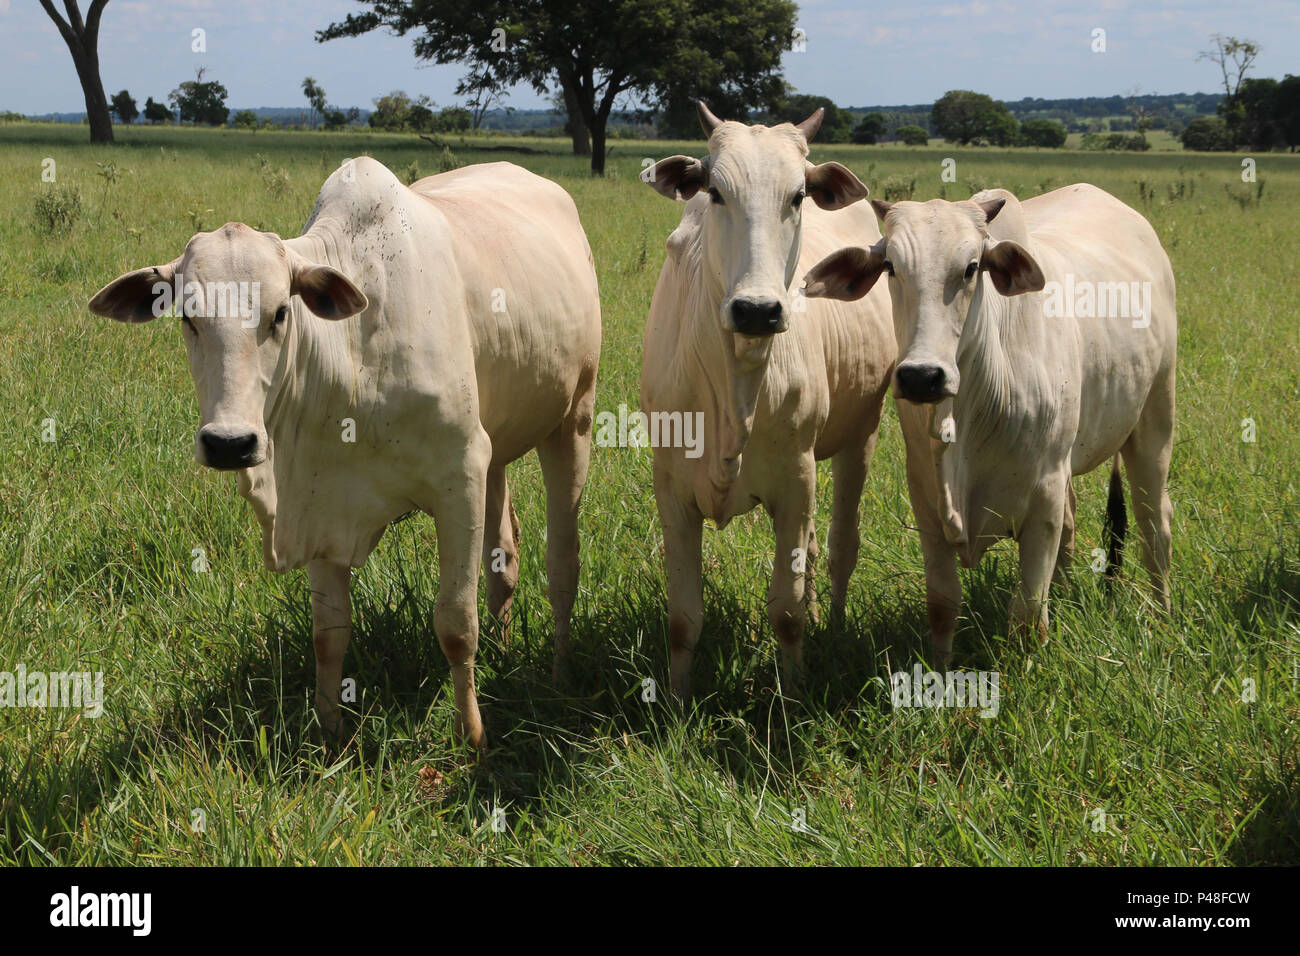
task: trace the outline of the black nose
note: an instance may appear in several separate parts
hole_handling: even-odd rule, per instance
[[[897,395],[906,400],[919,403],[934,403],[945,397],[946,375],[943,369],[937,365],[915,364],[902,364],[896,369]]]
[[[774,299],[761,300],[737,299],[731,305],[732,318],[736,331],[748,335],[770,335],[782,330],[783,309],[781,303]]]
[[[205,432],[200,437],[208,466],[218,469],[236,469],[250,466],[253,462],[257,446],[257,437],[253,432],[232,436],[223,436]]]

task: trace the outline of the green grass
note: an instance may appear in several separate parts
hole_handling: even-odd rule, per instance
[[[494,751],[481,765],[451,747],[450,681],[430,623],[437,585],[433,522],[422,516],[395,525],[353,585],[355,634],[345,669],[362,691],[350,744],[332,758],[313,742],[311,621],[305,575],[264,571],[256,522],[228,476],[198,468],[190,451],[198,410],[175,323],[123,326],[90,316],[84,303],[119,272],[173,259],[193,232],[232,220],[297,235],[325,176],[345,157],[367,151],[396,170],[437,171],[437,151],[412,136],[129,129],[115,148],[89,147],[84,129],[21,125],[0,128],[0,437],[0,670],[104,670],[107,711],[96,721],[65,710],[0,709],[0,863],[370,864],[521,863],[1243,864],[1300,861],[1296,718],[1300,710],[1300,538],[1296,526],[1298,359],[1294,268],[1300,244],[1300,157],[1257,156],[1262,198],[1240,182],[1240,156],[816,146],[812,158],[843,160],[874,189],[912,185],[916,199],[1000,185],[1026,196],[1079,180],[1104,187],[1149,215],[1172,258],[1180,289],[1179,425],[1170,487],[1174,503],[1174,615],[1162,620],[1144,604],[1134,549],[1112,596],[1085,563],[1101,536],[1105,475],[1079,479],[1081,562],[1070,584],[1053,592],[1053,634],[1046,647],[1027,649],[1004,639],[1015,551],[1003,544],[963,577],[968,603],[956,641],[957,666],[1001,672],[1001,713],[988,721],[962,710],[892,710],[884,690],[887,670],[910,666],[924,628],[922,565],[903,482],[901,434],[891,409],[863,500],[863,549],[844,633],[810,629],[806,699],[797,705],[776,693],[776,644],[762,620],[772,541],[760,511],[705,536],[707,624],[694,675],[700,699],[684,717],[667,705],[664,592],[648,450],[596,449],[584,503],[582,592],[576,612],[577,688],[567,697],[551,690],[540,471],[530,457],[510,476],[523,532],[523,570],[511,643],[484,634],[479,685]],[[606,179],[593,179],[559,141],[492,139],[549,152],[511,156],[452,143],[461,163],[509,158],[557,180],[575,197],[597,258],[606,327],[597,410],[637,405],[642,325],[677,208],[636,181],[643,157],[700,149],[699,144],[616,143]],[[44,158],[56,160],[57,188],[78,188],[83,209],[67,234],[49,234],[34,221]],[[819,474],[819,528],[828,527],[829,468]],[[645,678],[661,682],[657,703],[642,700]],[[940,179],[943,158],[957,159],[956,182]],[[1257,442],[1242,443],[1243,418],[1256,422]],[[504,810],[505,832],[492,831],[492,807]],[[54,419],[57,442],[41,441],[44,420]],[[1242,702],[1245,678],[1257,682],[1257,700]],[[211,571],[191,570],[201,546]]]

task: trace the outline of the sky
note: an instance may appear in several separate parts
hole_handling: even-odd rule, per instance
[[[784,53],[786,79],[800,92],[824,95],[843,106],[926,104],[952,89],[972,89],[1005,100],[1145,93],[1216,92],[1222,84],[1214,65],[1196,59],[1214,32],[1256,40],[1263,46],[1252,75],[1277,77],[1300,72],[1300,1],[1274,0],[1228,3],[1219,0],[1102,0],[1096,4],[1078,0],[895,0],[889,3],[802,0],[798,25],[806,36],[805,50]],[[103,14],[100,42],[101,75],[108,95],[126,87],[142,106],[147,95],[160,101],[200,66],[228,88],[230,108],[306,106],[300,83],[309,74],[318,80],[333,107],[370,106],[374,98],[395,89],[428,96],[439,106],[452,105],[461,67],[421,64],[414,56],[411,39],[380,33],[317,44],[313,32],[364,6],[350,0],[113,0]],[[0,0],[0,109],[27,114],[83,111],[84,102],[67,47],[36,0]],[[511,92],[507,104],[522,109],[548,106],[547,98],[523,86]],[[1096,30],[1104,30],[1105,52],[1094,52]],[[194,30],[202,30],[206,51],[195,52]]]

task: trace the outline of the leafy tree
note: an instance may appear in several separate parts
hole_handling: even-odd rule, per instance
[[[369,123],[373,128],[391,131],[397,131],[413,129],[427,131],[432,129],[432,102],[428,97],[423,95],[413,100],[403,91],[396,90],[372,101],[374,108],[369,117]]]
[[[173,112],[164,104],[155,102],[150,96],[146,101],[144,109],[144,119],[151,124],[164,123],[170,122],[173,118]]]
[[[995,101],[987,95],[965,90],[954,90],[947,93],[934,104],[931,113],[931,120],[936,132],[946,140],[964,145],[985,140],[998,145],[1006,145],[1015,140],[1015,119],[1006,106]]]
[[[886,129],[886,119],[880,112],[872,112],[865,114],[852,131],[851,142],[858,144],[875,144],[884,133]]]
[[[225,102],[228,92],[224,85],[215,81],[203,82],[204,67],[197,70],[195,80],[182,82],[169,96],[169,101],[179,112],[181,121],[216,126],[225,123],[228,112]]]
[[[366,8],[316,33],[317,41],[361,35],[384,27],[400,35],[415,32],[415,54],[422,59],[466,64],[469,73],[456,92],[463,96],[469,83],[503,88],[525,82],[540,92],[557,83],[563,92],[576,152],[590,135],[592,173],[604,173],[608,121],[617,101],[632,99],[668,107],[714,92],[731,93],[751,103],[771,102],[779,92],[780,59],[794,29],[796,7],[787,0],[527,0],[357,0]]]
[[[1284,141],[1279,114],[1279,81],[1271,78],[1251,78],[1244,81],[1237,97],[1237,102],[1240,106],[1239,121],[1235,137],[1238,144],[1249,145],[1252,149],[1267,150]]]
[[[135,101],[129,94],[127,90],[123,89],[112,97],[111,103],[112,107],[112,112],[116,113],[122,123],[129,126],[140,115]]]
[[[309,103],[311,110],[311,117],[313,121],[317,113],[324,119],[327,109],[326,93],[313,77],[309,76],[302,81],[302,91]]]
[[[441,132],[464,132],[470,130],[473,126],[473,116],[470,110],[460,107],[447,107],[440,111],[434,122],[435,130]]]
[[[1279,83],[1275,98],[1275,108],[1281,142],[1293,151],[1300,145],[1300,77],[1287,74]]]
[[[92,0],[83,20],[77,0],[63,0],[68,17],[65,21],[50,0],[40,0],[41,6],[57,27],[70,52],[83,92],[92,143],[110,143],[114,141],[109,105],[100,76],[97,46],[101,17],[108,0]]]
[[[233,117],[233,124],[236,128],[245,129],[256,129],[258,125],[258,118],[255,112],[251,110],[245,109],[236,112]]]
[[[923,146],[927,144],[929,139],[929,134],[924,128],[914,125],[905,125],[898,128],[895,134],[905,145],[912,146]]]
[[[1193,119],[1184,130],[1181,138],[1184,149],[1204,151],[1230,151],[1233,147],[1233,141],[1225,119],[1221,116],[1204,116]]]
[[[836,105],[832,100],[823,96],[791,93],[784,98],[777,108],[771,111],[768,118],[772,124],[788,122],[796,125],[820,108],[826,110],[817,139],[823,142],[849,142],[853,129],[853,115]]]
[[[1058,121],[1049,119],[1030,119],[1021,124],[1020,135],[1022,142],[1026,145],[1047,148],[1059,148],[1064,146],[1067,140],[1067,132],[1064,126]]]

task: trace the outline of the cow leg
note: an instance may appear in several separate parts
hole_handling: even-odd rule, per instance
[[[833,496],[831,524],[828,537],[829,564],[832,587],[832,622],[837,629],[842,626],[851,576],[857,565],[860,547],[859,524],[861,498],[878,434],[873,427],[862,444],[851,444],[832,457]]]
[[[962,603],[961,581],[958,575],[956,550],[946,539],[937,509],[936,472],[935,459],[927,426],[910,403],[899,402],[898,406],[907,441],[906,470],[909,498],[919,531],[926,585],[926,597],[931,665],[941,670],[947,667],[952,655],[953,639]]]
[[[508,641],[511,607],[519,576],[519,525],[514,511],[504,466],[495,466],[488,470],[483,551],[483,568],[486,580],[489,614],[500,624],[502,640]]]
[[[1053,582],[1060,583],[1067,578],[1071,568],[1075,551],[1075,540],[1077,497],[1071,480],[1067,482],[1067,497],[1063,517],[1062,530],[1053,577]]]
[[[670,684],[673,695],[681,702],[689,701],[693,656],[701,633],[703,620],[702,534],[703,516],[693,501],[683,501],[675,493],[666,467],[660,467],[660,451],[655,452],[654,487],[657,507],[664,536],[665,568],[667,583],[668,622],[670,661]]]
[[[815,577],[816,563],[820,553],[815,524],[810,527],[806,552],[805,595],[805,606],[807,615],[814,625],[819,625],[821,621]]]
[[[1029,633],[1036,634],[1041,641],[1046,641],[1048,634],[1048,593],[1061,543],[1069,480],[1068,472],[1056,486],[1046,489],[1039,500],[1030,505],[1027,515],[1017,537],[1019,544],[1019,585],[1012,598],[1009,614],[1009,632],[1022,639]]]
[[[316,709],[321,726],[328,736],[337,737],[341,728],[340,696],[343,663],[351,632],[350,609],[350,570],[349,566],[318,559],[308,562],[313,628],[313,640],[316,662]]]
[[[572,610],[578,593],[579,563],[578,515],[590,460],[593,387],[578,399],[574,409],[558,428],[539,445],[537,450],[546,487],[547,505],[547,582],[555,629],[553,681],[559,684],[570,661],[570,637]]]
[[[1156,599],[1167,611],[1170,607],[1168,577],[1172,556],[1171,520],[1172,508],[1168,493],[1167,482],[1171,454],[1174,416],[1173,378],[1171,374],[1167,383],[1157,382],[1153,388],[1136,426],[1121,450],[1128,479],[1134,514],[1141,538],[1143,562],[1149,574]]]
[[[767,606],[768,618],[781,646],[783,688],[787,694],[797,694],[801,688],[803,675],[803,644],[805,617],[803,601],[806,582],[806,560],[800,560],[799,551],[805,547],[814,526],[816,462],[808,455],[800,464],[799,484],[792,490],[793,494],[773,507],[776,547],[774,570],[769,589]]]
[[[435,492],[424,509],[433,515],[438,541],[439,563],[439,586],[433,624],[441,647],[450,665],[456,708],[454,732],[457,741],[469,744],[480,752],[486,752],[486,741],[475,690],[474,667],[478,638],[477,593],[479,559],[483,545],[487,474],[491,455],[490,441],[482,429],[470,436],[461,461],[461,468],[434,483]]]

